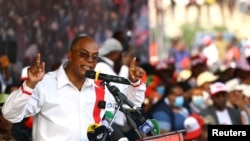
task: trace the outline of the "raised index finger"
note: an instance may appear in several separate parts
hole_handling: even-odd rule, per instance
[[[130,65],[130,69],[135,69],[136,59],[136,57],[134,57],[131,62]]]
[[[41,56],[39,52],[36,56],[36,60],[35,64],[39,66],[41,65],[41,61],[39,60],[41,60]]]

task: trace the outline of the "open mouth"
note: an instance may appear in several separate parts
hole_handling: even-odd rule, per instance
[[[87,70],[91,70],[92,68],[92,67],[84,65],[81,65],[81,69]]]

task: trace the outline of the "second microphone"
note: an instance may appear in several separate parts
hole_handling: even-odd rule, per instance
[[[94,70],[87,70],[85,74],[86,77],[88,78],[95,79],[97,77],[98,80],[102,80],[108,82],[113,82],[117,83],[130,85],[130,82],[128,81],[129,80],[123,77],[120,77],[112,75],[105,74],[101,73],[97,74]],[[99,76],[96,76],[97,75]]]

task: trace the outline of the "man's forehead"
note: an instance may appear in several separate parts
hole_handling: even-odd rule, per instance
[[[76,48],[81,49],[87,50],[88,51],[95,50],[99,51],[97,50],[99,49],[97,43],[95,41],[86,39],[81,39],[81,41],[80,39],[76,45]]]

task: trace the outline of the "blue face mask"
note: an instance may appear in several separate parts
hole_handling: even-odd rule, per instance
[[[202,107],[200,106],[204,104],[204,100],[202,96],[193,96],[192,98],[192,102],[193,102],[195,106],[200,107]]]
[[[163,86],[158,86],[157,89],[157,93],[160,93],[158,94],[163,95],[165,90],[165,87]]]
[[[184,97],[183,96],[179,96],[175,98],[175,101],[174,106],[177,107],[182,107],[184,103]]]

